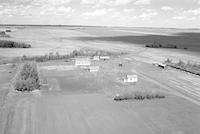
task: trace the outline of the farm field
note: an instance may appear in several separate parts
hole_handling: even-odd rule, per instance
[[[50,52],[65,54],[77,49],[85,48],[118,52],[126,52],[127,54],[115,56],[111,56],[109,60],[92,61],[92,65],[99,66],[99,72],[90,72],[81,68],[74,66],[74,61],[59,60],[37,63],[42,84],[41,91],[20,93],[11,90],[10,83],[15,73],[16,68],[8,64],[0,65],[0,134],[64,134],[68,133],[75,134],[122,134],[120,133],[129,134],[195,134],[200,133],[199,123],[200,125],[200,82],[199,84],[200,77],[170,68],[164,69],[153,66],[152,63],[157,62],[162,62],[168,58],[175,60],[191,60],[198,63],[200,60],[199,46],[198,42],[200,39],[197,35],[200,31],[196,30],[164,29],[138,28],[94,27],[32,27],[16,28],[10,34],[11,40],[24,41],[32,45],[32,48],[26,49],[4,49],[0,48],[0,60],[25,55],[29,56],[34,55],[43,55]],[[162,99],[113,101],[113,97],[117,94],[121,94],[131,92],[136,90],[158,92],[162,92],[166,97]],[[145,48],[145,43],[158,39],[170,41],[180,44],[180,47],[187,47],[189,50],[179,49],[165,49]],[[138,75],[138,82],[135,84],[123,84],[123,77],[127,74],[134,74]],[[122,63],[122,68],[118,65]],[[180,33],[189,33],[183,35]],[[191,45],[187,45],[190,41]]]
[[[76,49],[84,48],[101,49],[118,52],[124,51],[129,52],[134,55],[134,57],[142,59],[147,62],[157,61],[162,62],[168,58],[176,60],[182,59],[183,60],[191,60],[198,62],[200,61],[200,53],[199,55],[200,48],[199,44],[200,38],[198,35],[200,32],[199,30],[176,29],[140,28],[126,28],[104,27],[41,27],[37,26],[33,27],[28,26],[26,27],[13,27],[14,31],[8,34],[12,37],[7,40],[22,41],[31,44],[32,48],[28,49],[10,49],[0,48],[0,57],[13,57],[27,55],[44,55],[54,51],[54,53],[58,52],[61,54],[65,54],[70,52]],[[181,49],[164,49],[146,48],[144,47],[146,43],[153,43],[153,41],[157,41],[165,43],[171,43],[177,45]],[[188,48],[188,50],[184,50],[183,48]],[[163,32],[166,35],[162,35]]]

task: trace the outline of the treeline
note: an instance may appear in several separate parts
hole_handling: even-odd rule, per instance
[[[28,44],[22,42],[18,42],[6,40],[0,40],[0,48],[31,48],[31,46],[32,45]]]
[[[172,60],[168,59],[165,61],[164,62],[165,64],[171,67],[184,71],[188,72],[193,74],[200,75],[200,64],[194,63],[193,63],[189,61],[187,63],[181,60],[178,62],[173,62]]]
[[[177,46],[173,44],[168,44],[170,43],[166,44],[163,44],[159,42],[155,42],[157,41],[154,42],[150,44],[145,45],[145,47],[156,48],[175,48],[173,49],[179,48]]]
[[[147,100],[156,99],[162,99],[166,97],[164,93],[159,92],[145,91],[139,90],[141,91],[137,90],[136,91],[123,93],[122,95],[115,96],[114,99],[116,101],[129,100],[133,99],[136,100],[140,100],[149,99]]]
[[[21,91],[32,91],[36,89],[39,89],[40,87],[39,75],[38,72],[36,62],[24,62],[26,63],[21,63],[23,64],[19,67],[15,77],[14,78],[12,85],[13,85],[14,90]]]
[[[73,58],[79,56],[91,56],[89,57],[96,56],[107,55],[111,55],[115,53],[112,53],[100,50],[76,50],[72,51],[72,52],[68,54],[60,55],[59,52],[54,53],[52,52],[48,54],[41,56],[25,56],[25,54],[22,58],[23,61],[30,61],[43,62],[51,60],[55,60],[68,59]]]

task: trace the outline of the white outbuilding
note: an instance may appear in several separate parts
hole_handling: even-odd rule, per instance
[[[90,72],[98,72],[99,70],[99,66],[89,66],[89,68],[88,68]]]
[[[90,66],[91,64],[90,58],[86,57],[77,57],[79,58],[75,58],[75,65],[78,66]]]
[[[94,56],[93,59],[95,61],[99,61],[100,60],[100,56]]]
[[[100,56],[100,60],[109,60],[111,58],[108,56]]]
[[[125,83],[137,83],[138,81],[138,76],[136,75],[126,75],[126,78],[124,80]]]

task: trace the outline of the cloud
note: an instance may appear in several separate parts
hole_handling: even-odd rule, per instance
[[[103,5],[113,6],[117,6],[126,5],[132,2],[132,0],[99,0],[98,3],[98,4]]]
[[[82,0],[81,3],[84,4],[94,4],[98,1],[96,0]]]
[[[151,2],[151,0],[138,0],[133,4],[138,5],[149,5]]]
[[[168,6],[165,6],[161,7],[161,10],[166,11],[172,11],[173,9],[173,8]]]
[[[71,15],[69,14],[73,12],[75,10],[70,7],[66,7],[62,6],[57,8],[57,7],[43,5],[45,6],[41,7],[40,11],[40,15],[44,15],[42,16],[49,15]]]
[[[130,3],[132,1],[130,0],[116,0],[115,3],[115,5],[126,5]]]
[[[8,5],[4,7],[2,7],[0,15],[11,16],[25,16],[29,15],[30,17],[31,12],[30,14],[30,9],[33,7],[30,5],[26,5],[26,6],[21,4],[19,5]]]
[[[200,8],[195,9],[187,10],[183,11],[184,14],[193,15],[197,16],[200,15]]]
[[[186,18],[185,16],[174,16],[173,19],[178,20],[182,20]]]
[[[150,18],[158,15],[158,13],[156,12],[145,12],[147,13],[143,13],[137,17],[144,18],[145,19],[146,18]]]
[[[124,9],[123,12],[128,13],[135,12],[137,10],[135,9]]]
[[[90,17],[97,17],[106,15],[108,11],[106,10],[108,9],[98,9],[93,12],[86,12],[82,14],[83,16]]]
[[[35,5],[48,5],[57,6],[61,6],[65,4],[67,4],[73,1],[71,0],[32,0],[32,3]]]

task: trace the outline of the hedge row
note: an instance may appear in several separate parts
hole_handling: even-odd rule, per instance
[[[23,61],[30,61],[43,62],[47,61],[52,60],[67,59],[76,57],[77,56],[92,56],[99,55],[97,56],[104,55],[111,55],[111,53],[109,52],[98,50],[74,50],[74,51],[68,54],[60,55],[57,51],[55,54],[51,52],[51,53],[41,56],[25,56],[25,54],[22,58]]]
[[[140,100],[149,99],[147,100],[156,99],[160,99],[165,98],[165,95],[164,94],[160,92],[144,91],[135,91],[131,92],[124,93],[121,95],[115,96],[114,99],[116,101],[129,100],[131,99]]]
[[[180,60],[179,62],[172,62],[172,60],[168,59],[165,61],[164,62],[165,64],[169,66],[183,71],[198,75],[200,75],[200,64],[194,63],[192,63],[189,61],[186,63]]]
[[[172,44],[164,44],[157,42],[155,42],[151,44],[148,44],[144,47],[157,48],[172,48],[176,49],[178,47],[176,45]]]
[[[0,40],[0,48],[31,48],[31,46],[32,45],[28,44],[22,42],[18,42],[5,40],[4,40]]]

